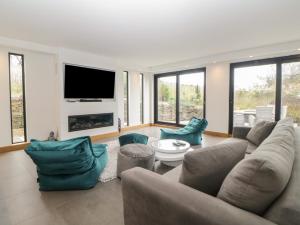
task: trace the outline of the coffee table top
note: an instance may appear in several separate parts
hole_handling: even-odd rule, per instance
[[[164,140],[153,141],[151,144],[152,147],[158,152],[170,154],[180,153],[184,153],[190,148],[190,144],[188,142],[182,141],[181,140],[178,142],[185,144],[183,145],[177,146],[172,143],[174,143],[178,141],[179,140],[171,139],[162,139]]]

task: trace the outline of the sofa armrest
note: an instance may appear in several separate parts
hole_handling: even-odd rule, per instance
[[[245,139],[246,139],[247,134],[248,134],[251,129],[250,127],[233,127],[233,131],[232,136],[236,138]]]
[[[275,225],[275,224],[261,217],[233,206],[219,199],[196,190],[182,184],[170,181],[162,176],[146,170],[137,167],[126,171],[122,175],[122,187],[124,207],[124,217],[125,225],[136,225],[140,224],[145,225],[220,225]]]

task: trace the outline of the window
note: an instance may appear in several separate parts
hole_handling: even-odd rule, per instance
[[[187,124],[192,117],[205,118],[205,67],[204,68],[191,70],[174,72],[165,74],[159,74],[155,75],[155,123],[162,123],[179,125],[183,125]]]
[[[143,124],[144,122],[144,76],[141,72],[140,74],[140,92],[141,90],[139,97],[140,95],[140,123]]]
[[[290,117],[294,119],[295,126],[300,126],[300,61],[296,62],[292,62],[284,63],[282,65],[282,86],[281,91],[282,89],[281,98],[281,118]]]
[[[124,94],[124,122],[124,126],[129,126],[129,109],[128,111],[129,105],[129,101],[128,84],[129,84],[128,81],[129,80],[128,73],[129,72],[125,71],[123,73],[123,82],[124,88],[123,86]]]
[[[26,126],[25,103],[25,93],[24,70],[24,55],[9,53],[9,73],[10,89],[11,123],[12,144],[19,143],[27,141],[26,134]]]
[[[281,118],[289,117],[293,118],[296,126],[300,124],[300,56],[286,56],[288,57],[283,57],[231,64],[230,85],[230,106],[229,129],[229,133],[231,133],[234,126],[243,126],[252,127],[258,122],[264,120],[273,121],[278,120]]]

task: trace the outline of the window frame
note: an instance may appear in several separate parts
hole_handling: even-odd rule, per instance
[[[180,75],[183,75],[191,73],[199,72],[203,72],[204,73],[204,77],[203,98],[203,118],[206,118],[206,67],[201,67],[203,68],[200,68],[185,70],[170,72],[162,73],[158,74],[154,74],[154,123],[157,124],[168,125],[181,127],[185,126],[184,124],[180,124],[180,109],[180,78],[179,80]],[[176,78],[176,119],[175,123],[166,122],[158,120],[158,103],[157,99],[158,95],[158,79],[163,77],[167,77],[170,76],[175,76]]]
[[[126,112],[127,116],[127,122],[126,120],[127,124],[126,127],[130,126],[129,125],[129,72],[127,71],[123,71],[123,73],[126,73],[126,84],[127,94],[126,92],[127,98],[127,105],[126,103],[127,110],[127,114]],[[123,125],[124,126],[125,119],[124,118]],[[123,83],[123,87],[124,89],[124,85]],[[124,96],[123,99],[124,101]],[[124,102],[123,105],[124,107]],[[124,114],[125,116],[125,113]]]
[[[142,83],[141,87],[142,91],[141,89],[142,96],[141,97],[141,102],[140,117],[140,123],[143,124],[144,124],[144,74],[142,73],[140,73],[141,79],[141,85]]]
[[[234,70],[237,68],[266,65],[271,64],[275,64],[276,66],[276,73],[275,77],[276,81],[275,92],[275,121],[279,121],[280,119],[281,114],[282,80],[282,64],[284,63],[295,62],[300,62],[300,54],[295,54],[297,55],[293,55],[278,57],[270,58],[255,60],[233,63],[230,64],[230,68],[229,91],[229,112],[228,129],[228,133],[232,135],[233,125],[234,102]]]
[[[25,86],[25,78],[24,55],[22,54],[10,52],[8,53],[9,73],[9,88],[10,106],[10,115],[11,133],[11,143],[14,144],[24,143],[27,142],[27,125],[26,120],[27,122],[26,115],[26,105]],[[11,55],[18,56],[20,56],[22,59],[22,86],[23,104],[23,115],[24,119],[23,124],[24,122],[24,141],[18,142],[14,142],[13,129],[13,121],[12,116],[13,118],[12,111],[12,95],[11,90],[12,92],[11,83]]]

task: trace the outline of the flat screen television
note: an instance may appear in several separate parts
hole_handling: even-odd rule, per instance
[[[67,99],[114,99],[115,81],[115,71],[108,71],[99,69],[80,66],[75,65],[65,64],[64,73],[64,98]]]

